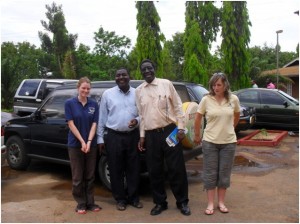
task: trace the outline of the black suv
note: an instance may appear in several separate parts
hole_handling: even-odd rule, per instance
[[[4,131],[4,140],[7,147],[7,160],[11,168],[16,169],[27,169],[31,159],[45,160],[65,164],[69,164],[69,159],[67,147],[67,135],[69,130],[64,113],[64,104],[66,100],[77,95],[76,83],[64,86],[58,87],[50,93],[43,103],[35,112],[28,116],[11,120],[6,123]],[[202,86],[197,84],[188,83],[172,82],[179,95],[183,103],[192,101],[199,102],[208,91]],[[115,81],[102,81],[100,82],[93,82],[90,94],[99,104],[103,91],[116,85]],[[107,160],[105,155],[100,155],[97,170],[103,184],[110,189],[109,169],[108,171]],[[185,162],[201,154],[203,149],[199,146],[194,148],[185,148],[184,153]],[[129,85],[136,87],[142,83],[142,80],[131,80]],[[142,155],[141,165],[142,171],[146,171],[145,162]],[[242,118],[250,120],[250,116],[248,114]]]
[[[45,160],[65,164],[69,164],[69,159],[67,147],[67,135],[69,130],[64,113],[64,104],[66,100],[77,95],[77,91],[76,84],[69,84],[71,85],[61,86],[52,91],[37,110],[29,116],[13,119],[6,123],[4,131],[4,140],[7,147],[7,160],[11,168],[16,169],[26,169],[29,165],[31,159]],[[103,91],[116,85],[115,81],[102,81],[100,82],[93,82],[90,94],[99,104]],[[108,188],[110,188],[109,172],[105,155],[100,155],[97,168],[98,173],[103,184]],[[173,83],[183,102],[192,101],[189,91],[186,85],[182,83]],[[201,146],[193,149],[184,150],[184,156],[186,161],[200,155],[202,152]],[[131,80],[131,86],[136,87],[142,83],[142,80]],[[142,170],[146,171],[145,163],[142,158]],[[205,93],[207,92],[203,86],[198,86]]]

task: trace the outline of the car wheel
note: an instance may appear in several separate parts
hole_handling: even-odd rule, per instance
[[[101,157],[98,164],[98,172],[100,179],[104,186],[110,190],[111,190],[110,175],[108,166],[107,157],[105,156],[101,156]]]
[[[98,164],[98,171],[100,179],[103,184],[107,189],[111,190],[110,173],[108,165],[107,157],[105,156],[101,156],[101,157]],[[127,184],[125,176],[124,178],[124,185],[125,189],[127,188]]]
[[[20,138],[16,136],[13,136],[8,139],[6,144],[7,148],[7,159],[9,166],[13,169],[19,170],[23,170],[27,168],[28,167],[30,162],[30,158],[28,156],[23,142]]]

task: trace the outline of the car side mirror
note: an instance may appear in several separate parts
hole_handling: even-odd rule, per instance
[[[289,105],[287,101],[284,101],[283,105],[284,105],[286,109]]]
[[[41,117],[41,111],[40,110],[36,110],[33,114],[35,119],[39,120]]]
[[[59,113],[59,111],[54,109],[45,109],[47,110],[43,110],[41,114],[42,114],[42,116],[50,117],[54,117],[58,115]]]

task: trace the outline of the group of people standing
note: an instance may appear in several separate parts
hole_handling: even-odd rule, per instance
[[[266,88],[271,89],[275,89],[275,87],[276,89],[275,84],[273,84],[272,80],[269,78],[267,78],[266,81]],[[255,80],[251,80],[252,88],[258,88],[258,86]]]
[[[140,65],[140,70],[145,82],[135,89],[130,86],[130,74],[126,68],[121,68],[116,71],[115,76],[116,86],[105,91],[102,96],[100,106],[88,97],[91,87],[90,81],[85,77],[80,79],[78,83],[78,96],[66,101],[65,106],[66,119],[70,128],[68,139],[68,149],[71,163],[72,175],[72,193],[77,205],[75,211],[80,214],[85,214],[88,210],[96,212],[102,208],[94,202],[93,184],[95,177],[94,173],[98,149],[102,152],[106,152],[110,174],[111,188],[113,196],[116,202],[116,208],[121,211],[125,211],[128,204],[136,208],[144,208],[139,198],[139,176],[140,170],[139,151],[145,153],[154,205],[150,212],[151,215],[158,215],[168,208],[167,196],[165,188],[165,166],[167,166],[167,175],[171,190],[176,200],[176,206],[183,215],[190,215],[191,211],[188,205],[188,182],[181,141],[185,138],[185,124],[181,100],[171,81],[155,77],[155,65],[150,59],[144,59]],[[230,184],[231,169],[233,162],[237,138],[234,131],[239,119],[240,109],[238,98],[230,93],[230,85],[224,73],[215,73],[209,81],[209,94],[204,96],[198,107],[195,122],[195,144],[202,144],[204,162],[203,173],[204,188],[207,192],[208,204],[204,212],[207,216],[214,214],[214,200],[216,189],[218,196],[218,209],[223,213],[230,212],[225,205],[225,193]],[[166,139],[177,126],[177,138],[180,142],[174,146],[167,145]],[[202,117],[206,118],[206,126],[203,136],[200,135]],[[124,176],[126,180],[126,190],[124,184]]]

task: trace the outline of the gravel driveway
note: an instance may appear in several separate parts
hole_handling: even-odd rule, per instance
[[[117,211],[110,192],[104,188],[98,180],[96,181],[95,198],[97,203],[102,206],[103,210],[97,213],[89,212],[85,215],[79,215],[74,212],[75,205],[71,193],[71,175],[69,167],[45,162],[33,162],[27,171],[18,171],[12,170],[7,167],[2,167],[1,188],[1,222],[36,222],[40,223],[53,222],[91,223],[95,222],[134,223],[175,223],[179,222],[200,223],[216,222],[220,223],[267,222],[299,222],[299,136],[287,136],[275,147],[238,146],[237,151],[231,186],[228,190],[226,204],[231,212],[227,214],[222,214],[216,210],[214,215],[208,216],[203,213],[206,206],[206,194],[203,190],[203,184],[201,180],[202,164],[201,156],[186,163],[188,173],[190,206],[192,212],[192,216],[183,216],[176,207],[174,198],[167,184],[169,209],[157,216],[150,216],[150,211],[153,206],[151,194],[147,177],[143,177],[140,191],[141,199],[144,205],[144,209],[137,209],[129,206],[125,211]],[[243,132],[242,135],[248,134]]]

